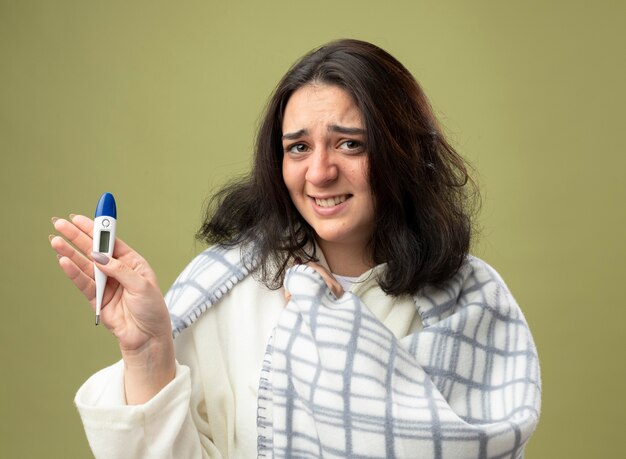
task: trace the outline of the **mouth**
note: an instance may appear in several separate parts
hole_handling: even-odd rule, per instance
[[[317,206],[325,208],[329,208],[334,207],[341,204],[352,196],[347,194],[345,195],[341,195],[325,198],[311,197],[314,199]]]

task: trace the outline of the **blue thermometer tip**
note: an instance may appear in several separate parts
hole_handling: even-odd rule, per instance
[[[96,208],[95,217],[108,216],[116,219],[116,205],[115,200],[112,194],[106,191],[101,197]]]

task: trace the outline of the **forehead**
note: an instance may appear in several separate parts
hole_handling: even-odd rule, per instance
[[[282,127],[283,132],[302,129],[312,128],[316,125],[325,125],[336,124],[348,127],[363,127],[362,115],[351,95],[346,91],[338,86],[323,84],[307,84],[294,92],[289,99],[285,108]]]

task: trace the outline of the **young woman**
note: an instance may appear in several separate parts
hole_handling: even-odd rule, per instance
[[[95,457],[392,457],[455,458],[519,457],[539,418],[540,385],[537,355],[524,317],[497,272],[469,254],[475,192],[463,161],[445,139],[424,94],[412,75],[391,55],[370,43],[342,39],[308,53],[285,74],[270,101],[257,138],[254,167],[248,177],[225,188],[214,199],[198,236],[211,246],[190,263],[163,299],[153,271],[140,255],[118,239],[112,259],[91,251],[92,221],[84,216],[52,220],[61,236],[50,239],[63,271],[94,305],[93,260],[109,278],[100,319],[118,340],[123,360],[95,374],[80,389],[75,399]]]

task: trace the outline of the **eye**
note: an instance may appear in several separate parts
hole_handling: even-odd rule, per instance
[[[297,154],[300,153],[304,153],[308,151],[308,147],[306,144],[302,143],[296,143],[290,145],[286,147],[285,151],[289,153]]]
[[[342,150],[347,150],[351,152],[360,152],[363,150],[364,146],[362,142],[355,140],[350,139],[352,140],[347,140],[343,141],[339,144],[338,148]]]

